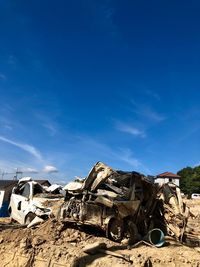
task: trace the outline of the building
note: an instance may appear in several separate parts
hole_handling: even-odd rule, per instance
[[[8,212],[8,208],[13,187],[17,184],[18,181],[14,180],[0,180],[0,217],[5,217],[9,216]]]
[[[43,186],[47,186],[47,187],[51,186],[51,184],[48,180],[44,180],[38,179],[40,180],[34,179],[33,180]]]
[[[163,173],[162,173],[156,176],[154,180],[154,183],[157,183],[161,185],[165,183],[171,182],[178,186],[179,186],[180,178],[182,178],[178,175],[170,172],[165,172]]]

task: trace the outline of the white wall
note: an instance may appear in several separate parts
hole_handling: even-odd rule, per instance
[[[154,183],[157,183],[161,185],[165,183],[168,183],[169,182],[169,178],[156,178],[154,181]],[[179,179],[177,178],[173,179],[172,178],[172,182],[178,186],[179,186]]]

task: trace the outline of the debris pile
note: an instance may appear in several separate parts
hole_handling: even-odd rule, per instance
[[[198,228],[200,220],[200,213],[195,214],[182,199],[180,189],[172,183],[165,184],[161,186],[154,184],[143,175],[137,172],[126,172],[114,170],[101,162],[97,162],[85,179],[78,179],[69,183],[63,188],[57,185],[49,187],[39,186],[37,182],[27,178],[20,181],[13,191],[10,206],[12,219],[17,220],[18,224],[12,222],[8,220],[0,224],[0,260],[4,266],[15,266],[16,261],[19,266],[74,266],[98,266],[102,265],[125,266],[167,266],[197,266],[200,261],[200,257],[195,249],[184,246],[185,242],[191,246],[200,246],[200,232]],[[36,226],[35,219],[38,223],[38,218],[42,220],[42,224]],[[167,256],[160,258],[160,250]],[[8,251],[12,251],[12,255],[5,256]],[[48,217],[42,215],[48,210]],[[27,222],[27,215],[33,214]],[[45,212],[39,216],[39,210]],[[159,252],[155,247],[161,247]],[[171,246],[167,246],[170,242]]]
[[[21,179],[18,184],[13,190],[10,203],[10,208],[11,217],[23,225],[30,227],[42,222],[46,219],[53,216],[64,224],[67,223],[74,223],[78,225],[89,225],[97,228],[101,230],[105,233],[106,237],[116,242],[120,242],[130,245],[142,240],[146,240],[149,236],[149,243],[153,239],[153,245],[158,246],[163,243],[163,234],[174,237],[178,241],[185,241],[188,236],[192,234],[188,227],[188,219],[191,213],[182,198],[180,189],[172,183],[165,184],[160,187],[149,180],[143,175],[137,172],[127,172],[115,170],[101,162],[97,162],[93,167],[85,179],[78,179],[69,183],[63,188],[58,185],[53,185],[49,187],[42,186],[28,177]]]
[[[66,192],[65,200],[60,209],[59,215],[59,219],[64,222],[74,222],[81,224],[92,225],[101,229],[105,232],[107,237],[115,241],[131,244],[145,238],[149,232],[156,228],[161,230],[165,234],[176,238],[176,240],[182,241],[186,230],[188,218],[190,214],[189,209],[183,201],[181,196],[180,189],[172,183],[165,184],[160,187],[147,179],[142,174],[135,172],[126,172],[113,170],[113,169],[101,162],[97,162],[85,179],[68,183],[64,188]]]
[[[66,191],[65,201],[61,207],[59,218],[64,222],[76,222],[81,224],[92,225],[101,229],[105,232],[107,237],[115,241],[119,241],[126,240],[130,243],[136,242],[141,236],[146,234],[149,228],[149,220],[148,216],[152,207],[156,193],[155,188],[151,182],[145,179],[145,177],[139,173],[135,172],[128,172],[116,171],[99,161],[92,169],[86,179],[69,183],[64,188]]]

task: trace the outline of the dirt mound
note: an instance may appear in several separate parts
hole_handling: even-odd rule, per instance
[[[150,266],[158,267],[163,266],[168,267],[181,266],[185,267],[192,266],[199,266],[200,258],[199,248],[193,248],[187,247],[175,241],[171,238],[168,238],[165,246],[161,248],[157,248],[145,245],[133,248],[128,248],[120,244],[111,241],[107,239],[96,229],[79,227],[72,224],[62,224],[54,220],[48,220],[34,229],[8,229],[0,232],[0,256],[1,266],[10,267],[29,267],[33,266],[37,267],[52,266],[61,266],[78,267],[91,266],[95,267],[104,266],[114,266],[118,267],[123,266],[133,266],[137,267]],[[110,255],[106,255],[103,253],[97,253],[94,255],[89,255],[83,252],[86,245],[95,243],[96,242],[105,242],[109,251],[129,256],[133,263],[133,265],[122,258],[118,258]]]

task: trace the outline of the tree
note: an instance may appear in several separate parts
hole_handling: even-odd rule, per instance
[[[192,168],[193,167],[188,167],[184,168],[177,172],[178,175],[181,176],[180,181],[180,187],[183,192],[190,195],[193,193],[200,193],[200,166],[199,166]]]

